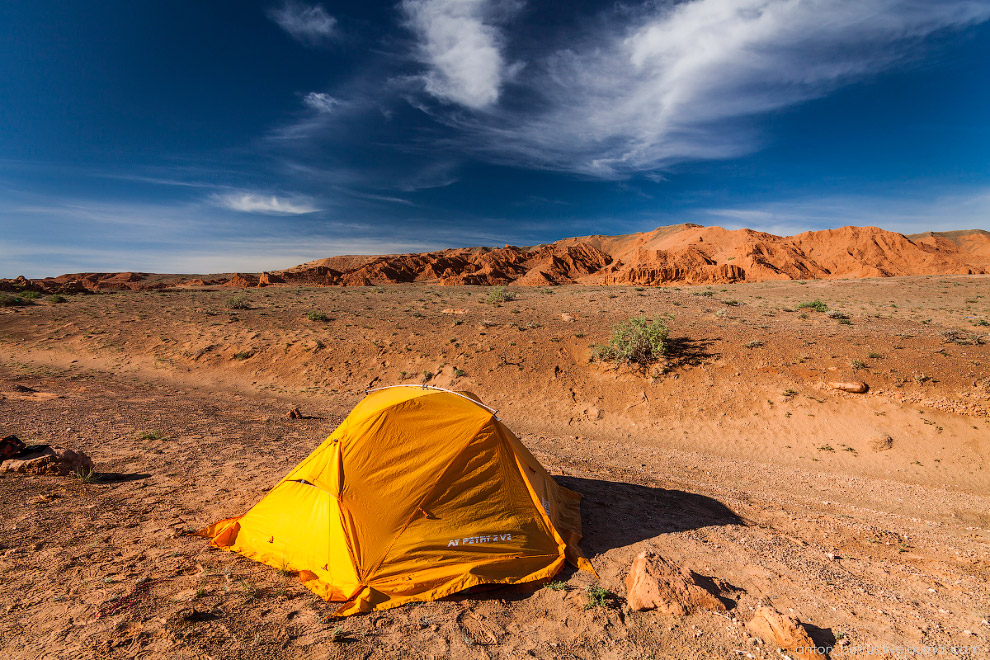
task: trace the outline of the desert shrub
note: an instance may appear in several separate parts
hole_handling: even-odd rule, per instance
[[[27,301],[20,297],[7,294],[0,294],[0,307],[6,307],[23,306],[29,304]]]
[[[330,321],[330,317],[327,316],[324,312],[320,311],[311,311],[307,313],[306,318],[311,321],[315,321],[324,322]]]
[[[98,481],[98,476],[92,468],[79,468],[79,469],[71,473],[71,476],[83,483],[93,483]]]
[[[508,289],[508,287],[503,285],[499,285],[490,288],[484,302],[489,304],[498,305],[505,302],[509,302],[515,300],[516,294]]]
[[[55,294],[48,298],[48,302],[54,304],[67,303],[67,298],[59,294]]]
[[[608,361],[620,364],[635,364],[643,368],[663,358],[669,350],[668,342],[669,330],[666,324],[666,319],[648,320],[644,317],[637,317],[625,322],[621,322],[612,327],[612,335],[608,343],[592,346],[592,359],[599,361]]]
[[[246,294],[238,294],[228,298],[225,302],[225,306],[230,309],[249,309],[250,307]]]
[[[828,319],[829,318],[842,320],[840,319],[849,319],[848,315],[845,314],[837,310],[832,310],[827,312]]]
[[[610,607],[609,606],[613,598],[613,594],[607,590],[601,587],[590,585],[586,589],[588,600],[585,605],[585,609],[600,608]]]
[[[810,309],[814,311],[821,312],[826,312],[828,308],[827,304],[819,300],[812,301],[807,301],[799,304],[798,307],[800,309]]]
[[[251,357],[253,353],[249,351],[240,351],[242,352],[237,352],[232,355],[233,359],[240,361],[245,360]]]
[[[33,300],[41,298],[43,294],[39,292],[35,291],[24,291],[19,294],[20,298],[24,300]]]

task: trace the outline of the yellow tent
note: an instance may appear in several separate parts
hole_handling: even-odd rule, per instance
[[[576,547],[581,537],[579,495],[559,485],[503,423],[471,394],[414,386],[397,386],[372,391],[319,447],[288,474],[246,514],[219,522],[199,532],[216,546],[280,569],[296,572],[301,582],[325,600],[343,602],[336,614],[341,616],[440,598],[480,584],[516,584],[550,579],[562,568],[565,558],[579,567],[595,572]]]

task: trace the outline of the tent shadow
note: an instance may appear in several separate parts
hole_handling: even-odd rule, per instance
[[[699,494],[627,483],[565,476],[554,476],[558,483],[582,495],[581,510],[583,533],[582,548],[588,557],[592,557],[612,549],[626,546],[664,534],[712,526],[746,524],[731,509],[715,499]]]

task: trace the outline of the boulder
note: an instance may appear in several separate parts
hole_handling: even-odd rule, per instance
[[[93,461],[83,453],[60,447],[45,446],[29,447],[16,458],[5,460],[0,464],[0,472],[15,473],[31,475],[67,475],[77,472],[93,471]]]
[[[825,660],[826,656],[818,650],[815,643],[797,618],[783,614],[771,607],[763,606],[758,609],[753,618],[747,625],[749,630],[768,644],[775,644],[802,660]]]
[[[646,551],[635,557],[626,580],[627,592],[627,601],[631,609],[635,611],[653,609],[662,614],[681,616],[700,610],[726,611],[726,607],[718,597],[699,585],[691,571],[684,567],[678,567],[668,562],[654,552]]]
[[[834,389],[851,393],[864,393],[868,391],[869,387],[865,382],[859,381],[852,381],[848,382],[830,382],[829,385]]]

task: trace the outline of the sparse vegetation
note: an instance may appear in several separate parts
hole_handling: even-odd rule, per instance
[[[564,591],[568,590],[568,586],[566,582],[562,580],[555,580],[550,582],[546,586],[546,588],[555,591]]]
[[[20,298],[24,300],[35,300],[41,298],[43,294],[39,292],[35,291],[24,291],[19,294]]]
[[[813,301],[809,301],[803,302],[798,305],[798,309],[809,309],[818,312],[826,312],[828,308],[827,304],[819,300],[815,300]]]
[[[92,468],[81,468],[71,473],[71,476],[83,483],[93,483],[98,481],[98,476]]]
[[[0,307],[6,307],[23,306],[29,304],[29,302],[21,297],[14,296],[7,294],[0,294]]]
[[[508,289],[508,287],[503,285],[500,285],[490,288],[483,302],[497,306],[503,303],[512,301],[516,299],[516,294]]]
[[[247,296],[243,294],[237,294],[226,299],[225,306],[230,309],[249,309],[250,307]]]
[[[251,357],[253,353],[250,351],[240,351],[233,354],[233,359],[240,361],[245,360]]]
[[[321,311],[311,311],[307,313],[306,318],[311,321],[318,322],[327,322],[331,320],[330,317]]]
[[[618,364],[634,364],[643,369],[665,357],[668,351],[669,330],[666,324],[667,317],[651,321],[643,317],[637,317],[628,321],[617,324],[612,328],[612,335],[607,344],[600,344],[592,346],[592,360],[606,361]]]
[[[65,303],[68,301],[66,297],[59,294],[55,294],[48,297],[48,302],[52,304],[58,304]]]
[[[147,431],[143,432],[138,436],[140,440],[152,441],[165,440],[168,438],[158,430],[154,430],[152,431]]]
[[[585,605],[585,609],[601,608],[605,608],[609,606],[613,598],[613,594],[609,591],[599,586],[589,585],[586,590],[588,600]]]
[[[253,583],[247,580],[241,580],[239,583],[241,587],[247,595],[249,601],[253,601],[259,598],[262,594],[262,589]]]
[[[748,349],[758,348],[764,345],[764,342],[757,340],[753,340],[744,344],[744,347]]]

